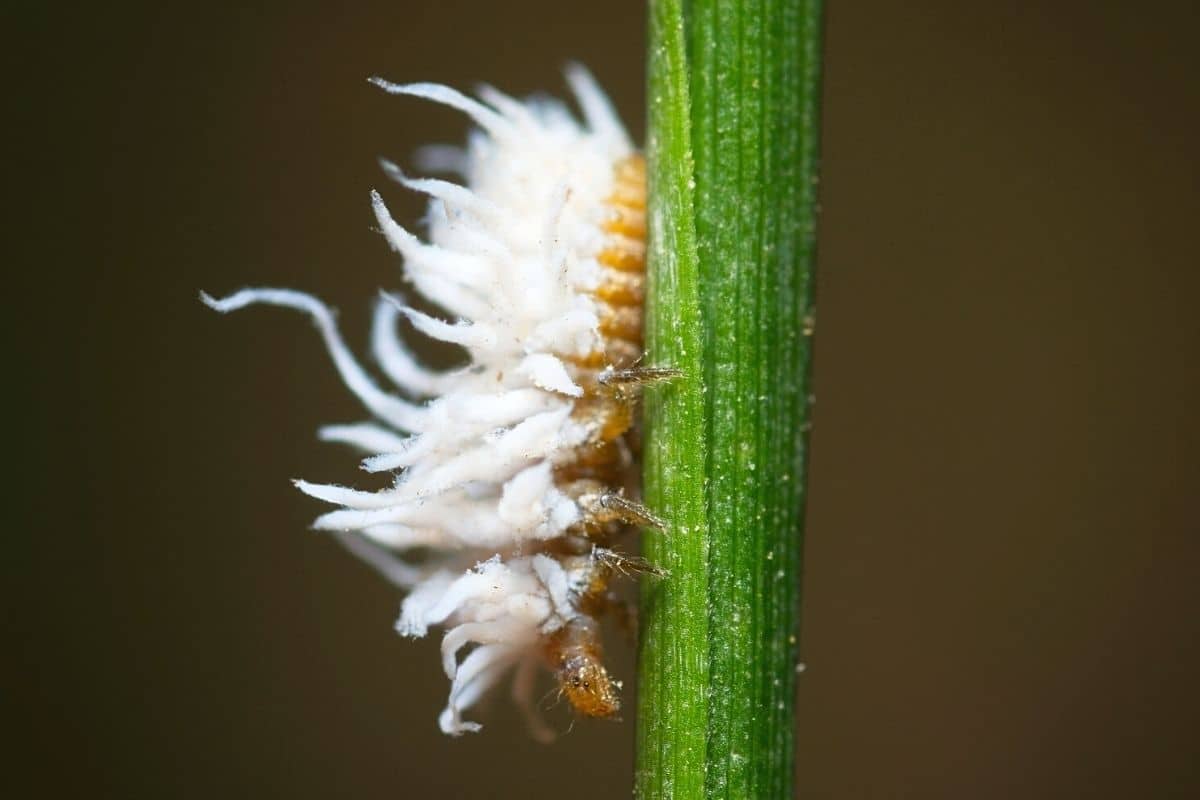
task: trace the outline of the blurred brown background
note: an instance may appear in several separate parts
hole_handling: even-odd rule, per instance
[[[310,289],[340,308],[347,337],[361,349],[376,288],[398,285],[398,265],[372,228],[367,189],[381,185],[399,218],[414,222],[421,202],[384,183],[374,159],[383,153],[405,164],[418,144],[462,138],[464,119],[421,101],[390,98],[365,84],[368,74],[468,87],[483,79],[515,92],[562,91],[559,65],[574,57],[593,67],[634,130],[642,130],[643,5],[639,1],[390,3],[128,4],[66,11],[14,4],[8,108],[10,183],[9,391],[23,408],[10,422],[17,516],[7,527],[5,630],[5,719],[17,742],[8,776],[26,797],[627,797],[634,724],[581,724],[549,749],[530,742],[503,697],[482,714],[484,733],[450,741],[435,728],[446,690],[432,642],[406,643],[390,632],[400,598],[330,541],[305,529],[321,506],[295,492],[287,478],[355,481],[354,456],[314,440],[319,423],[361,419],[304,318],[264,309],[218,319],[195,296],[257,283]],[[1199,63],[1195,3],[941,3],[831,2],[828,16],[817,384],[799,728],[799,788],[809,798],[1199,797],[1196,582],[1200,425],[1197,420]]]

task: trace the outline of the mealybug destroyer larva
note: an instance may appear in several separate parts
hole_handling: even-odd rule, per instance
[[[349,353],[326,306],[310,295],[283,289],[244,289],[224,299],[203,298],[220,312],[262,303],[299,309],[313,318],[344,381],[372,415],[373,421],[321,428],[320,436],[367,452],[364,470],[395,473],[394,484],[378,493],[298,480],[301,491],[341,507],[315,520],[407,593],[397,627],[402,634],[422,637],[431,626],[444,626],[443,661],[452,689],[438,724],[449,735],[480,729],[462,713],[512,670],[515,696],[543,735],[547,732],[533,713],[532,686],[539,665],[550,670],[575,712],[597,718],[617,715],[619,685],[604,667],[598,619],[622,607],[609,588],[613,576],[655,569],[612,548],[617,537],[631,528],[664,524],[635,500],[634,406],[640,385],[674,377],[672,369],[640,367],[645,279],[645,166],[605,96],[585,70],[571,66],[567,77],[583,114],[581,122],[557,100],[539,98],[520,101],[485,86],[474,99],[441,85],[372,82],[391,94],[421,97],[461,110],[477,125],[464,148],[437,148],[427,152],[426,168],[461,174],[464,184],[407,176],[390,163],[384,169],[402,185],[430,196],[427,241],[422,241],[394,221],[377,192],[371,198],[383,235],[404,260],[404,275],[418,293],[444,310],[450,321],[421,313],[390,294],[376,305],[371,341],[374,358],[399,393],[383,390]],[[402,318],[425,336],[464,347],[470,362],[460,369],[438,373],[421,365],[396,333]],[[418,547],[433,555],[418,562],[405,561],[404,553]]]

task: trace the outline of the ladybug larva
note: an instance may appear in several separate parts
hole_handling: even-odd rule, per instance
[[[655,569],[614,549],[619,536],[633,527],[663,527],[662,521],[636,501],[635,401],[641,385],[674,377],[673,369],[640,367],[645,284],[646,168],[606,97],[587,72],[576,65],[566,73],[583,119],[558,101],[541,97],[521,101],[485,86],[474,99],[442,85],[371,81],[390,94],[423,98],[461,110],[477,125],[464,147],[426,150],[425,169],[460,175],[462,182],[410,177],[390,163],[383,167],[399,184],[430,197],[424,241],[394,221],[378,192],[371,200],[383,236],[403,260],[403,275],[415,291],[445,312],[440,317],[420,312],[390,293],[377,300],[371,335],[372,354],[394,390],[384,389],[349,353],[325,304],[293,290],[252,288],[205,302],[222,313],[258,303],[305,311],[315,322],[343,380],[371,414],[371,421],[323,427],[320,438],[353,446],[368,455],[362,468],[396,476],[390,488],[374,492],[298,480],[301,491],[339,507],[315,520],[406,592],[397,628],[404,635],[422,636],[434,625],[445,629],[441,654],[452,687],[439,727],[450,735],[480,729],[462,715],[486,691],[513,671],[515,698],[532,715],[533,683],[539,668],[548,669],[577,714],[608,719],[618,714],[620,685],[605,669],[598,620],[625,609],[609,588],[614,576]],[[396,328],[405,321],[424,336],[462,346],[469,363],[451,371],[429,370],[406,347]],[[404,555],[417,547],[428,556],[410,563]]]

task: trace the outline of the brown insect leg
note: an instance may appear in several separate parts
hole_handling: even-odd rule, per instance
[[[636,387],[669,381],[683,376],[683,371],[672,367],[632,367],[630,368],[609,370],[600,374],[597,380],[602,385],[617,387]]]

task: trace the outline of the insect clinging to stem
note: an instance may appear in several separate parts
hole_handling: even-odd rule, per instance
[[[397,628],[404,635],[423,636],[431,626],[443,626],[442,661],[452,688],[438,725],[449,735],[480,729],[462,714],[507,673],[515,670],[514,697],[531,711],[533,674],[547,668],[577,714],[613,718],[620,708],[619,687],[604,665],[599,619],[624,612],[610,585],[617,576],[662,573],[646,561],[616,551],[617,540],[633,528],[666,528],[666,523],[638,501],[637,399],[644,386],[680,377],[671,367],[640,365],[646,277],[646,167],[601,89],[583,68],[571,65],[566,72],[582,117],[552,98],[519,100],[484,86],[475,99],[435,83],[398,84],[370,79],[388,94],[422,98],[463,111],[476,125],[464,148],[437,148],[424,161],[427,170],[460,174],[462,184],[438,178],[412,178],[390,163],[384,170],[402,186],[429,196],[426,239],[420,239],[394,220],[379,193],[372,192],[372,207],[386,243],[403,258],[404,276],[414,291],[445,312],[442,317],[425,314],[390,293],[377,300],[370,345],[378,367],[396,388],[386,390],[349,354],[328,307],[310,295],[286,289],[251,288],[205,302],[222,313],[259,303],[299,309],[315,321],[340,375],[372,416],[368,421],[323,427],[319,436],[365,452],[364,470],[393,474],[391,486],[375,492],[298,480],[301,491],[338,506],[315,521],[406,592]],[[409,351],[397,328],[403,322],[425,337],[462,346],[469,363],[447,372],[428,369]],[[417,548],[429,555],[418,562],[404,556]]]

